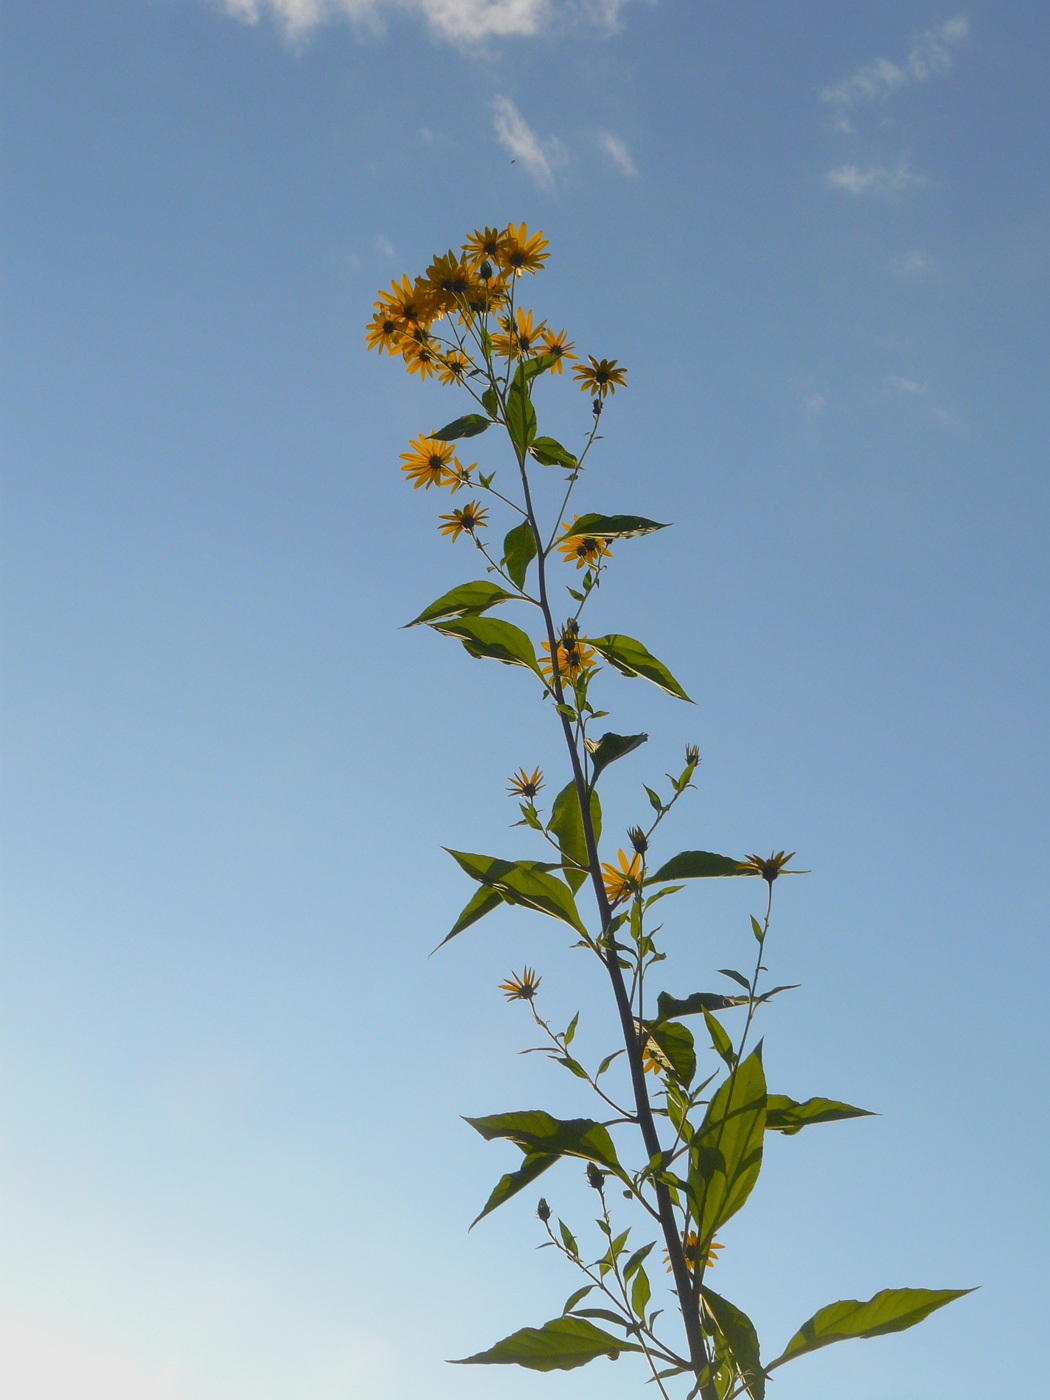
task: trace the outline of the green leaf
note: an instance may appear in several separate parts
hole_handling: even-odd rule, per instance
[[[690,699],[665,666],[649,653],[640,642],[623,634],[611,634],[598,638],[588,638],[587,642],[626,677],[643,676],[671,695],[691,703]]]
[[[517,1171],[504,1174],[490,1195],[483,1209],[471,1224],[471,1229],[482,1219],[532,1182],[558,1160],[558,1154],[531,1153],[526,1156],[522,1165]]]
[[[546,353],[523,362],[519,371],[527,380],[531,380],[539,374],[548,370],[564,358],[561,354]]]
[[[742,875],[748,873],[739,869],[740,862],[732,858],[705,851],[685,851],[674,857],[646,880],[647,885],[666,881],[686,879]]]
[[[649,739],[647,734],[623,735],[607,732],[597,741],[586,741],[591,763],[591,782],[593,786],[602,770],[613,762],[633,751]]]
[[[481,402],[493,421],[498,420],[500,407],[498,395],[494,389],[490,387],[489,389],[485,390],[481,396]]]
[[[547,830],[555,837],[564,855],[583,869],[566,868],[564,872],[565,879],[575,893],[587,878],[588,856],[580,805],[574,782],[570,781],[555,797]],[[601,829],[601,808],[597,793],[592,789],[590,795],[590,814],[596,843],[600,837]]]
[[[504,540],[504,554],[502,563],[508,575],[519,588],[523,588],[529,564],[537,552],[534,532],[528,521],[523,521],[508,532]]]
[[[642,1264],[655,1245],[655,1240],[635,1251],[631,1256],[623,1270],[623,1278],[628,1283],[632,1275]]]
[[[581,933],[586,933],[569,888],[550,873],[551,866],[539,862],[525,861],[513,862],[478,854],[461,852],[445,848],[471,877],[499,892],[508,902],[522,904],[565,922]]]
[[[690,1153],[689,1191],[694,1215],[698,1222],[699,1254],[703,1256],[717,1230],[743,1206],[760,1172],[766,1109],[766,1086],[759,1047],[722,1084],[710,1102]]]
[[[512,441],[520,456],[524,455],[536,436],[536,413],[529,396],[528,377],[521,366],[515,375],[508,390],[506,402],[506,425]]]
[[[658,813],[662,812],[664,808],[662,800],[654,790],[643,784],[643,787],[646,792],[652,807]]]
[[[766,1128],[790,1135],[796,1134],[805,1126],[866,1116],[878,1116],[869,1111],[860,1109],[847,1104],[816,1096],[804,1102],[797,1102],[784,1095],[768,1095]]]
[[[488,581],[479,580],[457,586],[428,606],[420,615],[404,626],[409,627],[433,621],[438,618],[467,613],[478,613],[515,596],[501,587]]]
[[[566,1302],[563,1308],[563,1315],[569,1313],[581,1299],[587,1295],[596,1286],[593,1284],[589,1284],[574,1292]]]
[[[488,657],[510,665],[519,665],[529,669],[542,679],[536,660],[535,651],[531,640],[525,632],[504,620],[469,614],[456,619],[430,624],[434,630],[459,639],[469,654],[477,658]]]
[[[570,1022],[563,1036],[563,1045],[567,1047],[571,1042],[574,1037],[579,1018],[579,1011],[577,1011]]]
[[[759,1342],[753,1323],[740,1309],[702,1284],[701,1293],[706,1310],[714,1322],[725,1343],[734,1367],[746,1385],[748,1394],[754,1400],[765,1400],[765,1375],[761,1364]]]
[[[644,1267],[639,1267],[631,1291],[631,1303],[634,1313],[644,1321],[645,1317],[645,1310],[651,1296],[651,1289]]]
[[[609,516],[593,513],[589,513],[577,519],[561,538],[596,537],[607,539],[627,538],[645,535],[669,526],[642,517],[627,515],[617,515]]]
[[[714,1049],[731,1069],[736,1062],[731,1039],[726,1031],[709,1010],[704,1009],[703,1014]]]
[[[647,1028],[650,1039],[655,1042],[670,1063],[676,1078],[687,1088],[695,1075],[696,1061],[693,1036],[686,1026],[673,1022],[660,1022]]]
[[[472,897],[461,913],[454,926],[438,946],[442,946],[472,924],[476,922],[503,903],[503,896],[496,890],[482,886]]]
[[[718,1011],[748,1004],[749,998],[741,996],[699,992],[684,999],[678,999],[663,991],[658,997],[658,1021],[709,1011]]]
[[[491,424],[491,418],[486,418],[476,413],[470,413],[454,420],[431,436],[446,442],[454,441],[475,436],[485,431]]]
[[[577,1243],[573,1235],[564,1222],[559,1219],[559,1224],[562,1240],[565,1247],[572,1256],[578,1258],[579,1252]]]
[[[541,1110],[530,1110],[492,1115],[481,1118],[465,1118],[467,1122],[487,1140],[505,1138],[514,1142],[529,1155],[540,1153],[583,1158],[622,1175],[611,1137],[603,1125],[589,1119],[560,1120]]]
[[[746,989],[750,993],[751,984],[745,975],[736,970],[723,968],[718,970],[721,974],[726,976],[733,980]]]
[[[837,1341],[855,1338],[869,1338],[906,1329],[922,1321],[933,1311],[974,1290],[887,1289],[881,1291],[868,1301],[842,1300],[822,1308],[800,1328],[781,1355],[765,1368],[769,1371],[801,1355]]]
[[[574,469],[578,466],[578,459],[555,439],[547,436],[539,436],[534,439],[530,448],[531,455],[541,464],[551,466],[556,465]]]
[[[453,1364],[517,1364],[530,1369],[544,1371],[573,1369],[604,1355],[614,1360],[624,1351],[640,1351],[641,1347],[606,1332],[581,1317],[562,1317],[548,1322],[541,1328],[524,1328],[499,1342],[487,1351],[458,1361]]]

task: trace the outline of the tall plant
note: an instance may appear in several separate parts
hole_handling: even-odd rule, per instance
[[[813,1125],[863,1116],[867,1111],[821,1097],[802,1102],[767,1090],[760,1044],[753,1044],[756,1014],[771,999],[789,988],[762,984],[774,887],[793,857],[782,852],[740,859],[689,849],[656,864],[651,855],[658,828],[692,784],[699,753],[690,745],[666,795],[645,786],[650,810],[610,861],[602,862],[600,780],[606,769],[647,742],[645,733],[596,732],[607,711],[593,708],[602,661],[625,677],[642,677],[673,697],[689,699],[668,668],[635,639],[617,632],[586,636],[581,621],[621,543],[667,527],[643,516],[590,511],[566,520],[610,397],[626,385],[626,371],[615,359],[578,359],[567,336],[521,304],[522,276],[539,273],[549,255],[543,234],[515,224],[475,231],[458,250],[436,256],[423,277],[405,277],[380,293],[366,335],[369,347],[401,359],[409,373],[437,379],[472,398],[474,408],[433,433],[421,433],[402,456],[402,470],[413,488],[463,490],[473,498],[438,517],[441,534],[469,542],[484,560],[484,577],[463,583],[428,605],[412,622],[459,641],[470,655],[520,667],[546,701],[564,740],[569,776],[547,807],[543,772],[522,767],[508,782],[524,825],[546,844],[547,859],[510,859],[455,850],[449,852],[477,888],[444,940],[449,941],[503,904],[553,917],[597,961],[614,1003],[621,1042],[593,1068],[572,1054],[577,1018],[557,1030],[536,1009],[540,979],[528,965],[501,986],[509,1000],[526,1003],[549,1056],[589,1088],[599,1102],[599,1117],[560,1120],[542,1109],[467,1119],[486,1140],[507,1139],[522,1151],[522,1164],[497,1182],[478,1221],[534,1182],[561,1158],[581,1158],[596,1201],[600,1251],[593,1260],[541,1197],[536,1211],[547,1241],[582,1277],[558,1316],[539,1327],[525,1327],[460,1364],[517,1364],[537,1370],[570,1369],[600,1358],[637,1353],[662,1396],[679,1376],[701,1400],[762,1399],[769,1375],[789,1361],[833,1342],[904,1330],[968,1290],[887,1289],[867,1301],[843,1300],[818,1310],[773,1360],[762,1361],[756,1330],[744,1312],[709,1286],[719,1230],[746,1202],[760,1171],[766,1132],[793,1135]],[[654,969],[663,959],[652,922],[653,906],[694,879],[757,877],[767,885],[763,918],[751,918],[755,957],[751,971],[721,970],[737,987],[731,994],[698,991],[682,997],[650,989]],[[576,450],[538,431],[536,390],[569,365],[590,406],[590,421]],[[492,430],[505,432],[516,465],[509,482],[460,459],[456,445]],[[533,490],[537,474],[562,473],[561,505],[542,520]],[[681,1326],[672,1326],[654,1291],[661,1269],[657,1244],[666,1256]],[[624,1208],[640,1214],[655,1238],[636,1247],[619,1216]],[[701,1069],[688,1018],[701,1017],[713,1054]],[[523,605],[540,639],[498,614],[511,604]],[[507,520],[500,545],[490,533],[490,514]],[[732,1011],[741,1019],[735,1037],[719,1017]]]

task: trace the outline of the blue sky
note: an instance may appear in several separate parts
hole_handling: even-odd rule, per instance
[[[466,1230],[514,1150],[483,1144],[458,1116],[529,1106],[588,1113],[570,1079],[518,1053],[532,1039],[496,984],[527,959],[556,1021],[581,1008],[580,1045],[595,1055],[615,1036],[604,990],[554,927],[502,912],[427,960],[470,892],[440,846],[531,854],[502,789],[519,762],[560,773],[556,736],[519,676],[399,625],[477,566],[434,530],[434,497],[407,491],[396,465],[410,437],[459,411],[459,401],[363,350],[374,291],[487,222],[543,227],[553,255],[529,293],[582,349],[627,365],[581,505],[675,521],[675,530],[619,546],[594,624],[642,637],[698,702],[688,709],[640,683],[606,677],[613,728],[650,733],[648,746],[607,774],[608,832],[645,814],[643,791],[694,741],[704,755],[696,793],[668,833],[666,851],[797,849],[811,876],[779,886],[770,969],[801,988],[768,1014],[766,1064],[774,1089],[846,1098],[883,1115],[774,1142],[749,1208],[727,1228],[717,1286],[751,1312],[770,1355],[822,1303],[895,1285],[982,1287],[905,1337],[832,1348],[779,1373],[778,1400],[935,1400],[1030,1392],[1047,1289],[1046,1132],[1047,551],[1048,13],[1041,4],[813,3],[263,0],[8,0],[3,23],[5,752],[0,1378],[10,1400],[382,1400],[635,1395],[643,1380],[627,1360],[553,1377],[445,1365],[559,1309],[573,1280],[539,1243],[529,1198]],[[681,894],[667,921],[667,987],[693,991],[748,955],[752,884]],[[587,403],[566,381],[549,385],[540,423],[568,441],[585,427]],[[582,1226],[592,1202],[568,1167],[545,1191],[559,1212]]]

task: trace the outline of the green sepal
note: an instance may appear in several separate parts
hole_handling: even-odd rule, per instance
[[[658,871],[646,879],[645,885],[675,880],[743,875],[751,872],[740,870],[740,862],[732,858],[706,851],[686,851],[680,853],[660,867]]]
[[[820,1097],[815,1097],[801,1103],[783,1095],[768,1095],[767,1100],[766,1128],[789,1135],[797,1134],[803,1127],[814,1124],[845,1120],[865,1116],[878,1116],[872,1112]]]
[[[884,1289],[866,1301],[842,1300],[822,1308],[798,1330],[780,1356],[766,1366],[767,1372],[799,1356],[840,1340],[870,1338],[906,1329],[920,1322],[937,1309],[975,1289],[949,1290],[909,1289]]]
[[[420,615],[404,626],[411,627],[441,618],[468,613],[478,614],[493,606],[515,596],[500,586],[488,581],[478,580],[457,586],[428,606]]]
[[[501,619],[468,614],[455,619],[429,624],[434,630],[459,639],[468,653],[476,658],[488,657],[509,665],[521,665],[543,679],[538,667],[532,641],[524,631]]]
[[[529,1369],[544,1371],[574,1369],[602,1356],[615,1359],[624,1351],[639,1352],[641,1347],[607,1333],[584,1318],[564,1316],[545,1323],[542,1328],[524,1328],[499,1342],[489,1350],[458,1361],[452,1364],[518,1364]]]
[[[548,436],[540,436],[535,438],[529,449],[532,456],[542,465],[555,466],[562,466],[574,471],[578,466],[578,459],[555,439]]]
[[[565,922],[582,934],[586,932],[569,888],[549,872],[554,868],[548,864],[534,861],[508,861],[493,857],[445,848],[468,874],[480,883],[498,891],[508,902],[522,904]]]
[[[730,1359],[736,1371],[745,1385],[751,1400],[765,1400],[765,1373],[761,1364],[759,1342],[755,1327],[746,1314],[711,1289],[701,1284],[700,1292],[705,1306],[728,1350]]]
[[[646,678],[669,694],[691,703],[690,698],[664,665],[649,653],[640,642],[623,634],[610,634],[597,638],[588,638],[586,642],[623,674],[630,677],[640,676]]]
[[[620,758],[633,751],[648,740],[648,734],[623,735],[607,732],[596,741],[586,741],[591,764],[591,782],[593,786],[603,769]]]
[[[594,1162],[619,1176],[623,1175],[611,1137],[604,1125],[589,1119],[560,1120],[542,1110],[528,1110],[492,1115],[481,1118],[464,1118],[467,1122],[487,1140],[502,1138],[511,1140],[529,1155],[540,1153],[558,1156],[573,1156]]]
[[[570,781],[559,793],[553,803],[547,829],[555,837],[562,852],[580,868],[565,867],[563,875],[575,894],[587,877],[588,855],[579,800],[574,782]],[[597,793],[592,789],[590,795],[590,813],[595,842],[599,840],[601,832],[601,808]]]
[[[431,436],[446,442],[473,437],[485,431],[491,424],[492,420],[476,413],[470,413],[454,420]]]
[[[668,525],[649,520],[643,517],[628,515],[619,515],[607,516],[595,513],[590,513],[579,517],[560,539],[566,540],[583,536],[607,539],[629,538],[645,535],[668,527]]]
[[[704,1257],[717,1230],[743,1206],[757,1179],[761,1166],[766,1110],[766,1085],[759,1046],[722,1084],[709,1104],[702,1125],[694,1138],[690,1153],[689,1190],[692,1212],[698,1223],[698,1254]]]
[[[534,532],[528,521],[523,521],[508,532],[504,540],[504,553],[502,564],[507,574],[518,588],[523,588],[529,564],[537,552]]]
[[[471,1224],[470,1229],[486,1216],[527,1186],[559,1159],[557,1154],[540,1153],[527,1154],[522,1165],[517,1171],[504,1174],[490,1195],[483,1209]]]

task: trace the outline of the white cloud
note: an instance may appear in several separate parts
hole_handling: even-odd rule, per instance
[[[827,183],[833,188],[845,191],[855,196],[867,194],[886,197],[903,194],[907,189],[921,186],[926,183],[925,178],[910,171],[907,161],[902,160],[892,171],[881,165],[864,168],[851,164],[845,164],[827,172]]]
[[[887,381],[903,396],[921,396],[926,394],[928,390],[928,385],[918,381],[901,377],[896,375],[889,375]]]
[[[4,1384],[4,1393],[14,1400],[179,1400],[180,1394],[174,1384],[174,1368],[170,1366],[155,1375],[148,1374],[130,1358],[114,1350],[87,1346],[65,1335],[19,1322],[0,1321],[0,1371]]]
[[[587,22],[603,28],[614,28],[628,0],[217,0],[228,15],[249,23],[257,23],[264,14],[272,15],[290,38],[299,38],[323,23],[341,18],[375,30],[385,17],[398,13],[414,13],[421,16],[435,33],[452,41],[468,42],[490,37],[534,36],[557,23]]]
[[[500,143],[511,152],[513,160],[519,160],[542,187],[549,189],[553,188],[556,169],[563,165],[567,158],[565,147],[556,136],[542,141],[528,125],[511,99],[500,95],[493,102],[495,132]]]
[[[637,176],[638,172],[637,168],[624,141],[609,131],[598,131],[597,138],[599,146],[608,156],[616,167],[626,176]]]
[[[964,14],[925,30],[914,42],[903,62],[896,63],[884,58],[878,59],[822,92],[823,101],[843,106],[885,97],[904,86],[925,81],[934,76],[945,73],[952,67],[954,60],[952,49],[969,35],[969,21]]]
[[[899,277],[911,277],[918,276],[930,271],[933,266],[933,259],[926,254],[916,250],[912,250],[898,258],[894,259],[891,264],[891,270]]]
[[[377,233],[373,240],[373,247],[377,252],[386,257],[392,257],[396,254],[394,247],[387,236],[382,233]]]
[[[814,415],[818,414],[823,410],[826,405],[826,399],[819,393],[812,393],[807,395],[804,402],[807,412]]]

